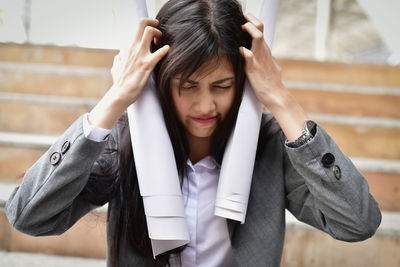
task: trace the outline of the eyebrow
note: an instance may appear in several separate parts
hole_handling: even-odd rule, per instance
[[[224,82],[229,80],[233,80],[235,78],[233,77],[229,77],[225,78],[212,82],[212,84],[220,84]],[[188,79],[186,82],[193,84],[198,84],[198,82]],[[179,80],[179,78],[176,79]]]

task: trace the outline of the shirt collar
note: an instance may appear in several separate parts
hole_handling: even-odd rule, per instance
[[[211,170],[216,168],[220,168],[220,166],[218,162],[216,161],[214,157],[209,155],[203,158],[195,164],[193,165],[189,158],[187,160],[187,166],[189,166],[193,171],[196,166],[201,166],[203,167]]]

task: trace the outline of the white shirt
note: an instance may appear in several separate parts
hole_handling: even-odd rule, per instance
[[[214,216],[215,203],[220,167],[212,156],[208,156],[193,165],[189,159],[186,166],[188,171],[187,176],[183,181],[182,190],[182,196],[185,209],[185,213],[189,231],[190,241],[186,248],[181,253],[181,261],[183,267],[201,266],[205,267],[218,266],[237,266],[233,258],[232,250],[230,242],[226,219],[218,216]],[[171,254],[170,260],[172,267],[180,266],[176,256]]]
[[[233,267],[237,266],[233,256],[226,219],[218,216],[214,215],[215,203],[220,167],[212,156],[208,156],[193,165],[189,159],[186,166],[187,170],[187,177],[183,178],[182,195],[186,218],[188,226],[190,241],[186,248],[180,254],[182,266],[179,263],[179,259],[175,255],[171,255],[170,260],[171,266],[193,267],[196,266],[202,267],[225,266]],[[94,141],[100,141],[105,139],[110,132],[110,130],[95,127],[89,124],[86,113],[83,120],[84,136]]]

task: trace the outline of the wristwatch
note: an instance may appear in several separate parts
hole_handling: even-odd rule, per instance
[[[291,142],[286,139],[285,143],[288,147],[295,148],[299,147],[304,144],[306,143],[315,136],[316,130],[316,124],[315,122],[311,120],[308,120],[304,122],[304,128],[303,128],[301,136],[296,139],[295,141],[291,141]]]

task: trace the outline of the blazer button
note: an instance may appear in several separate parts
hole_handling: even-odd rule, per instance
[[[324,154],[321,160],[322,163],[325,168],[330,168],[333,164],[335,162],[335,158],[333,154],[331,153],[327,153],[325,154]]]
[[[65,141],[63,145],[62,144],[61,153],[64,154],[65,154],[70,147],[70,143],[69,141]]]
[[[59,152],[55,152],[51,154],[50,158],[50,162],[53,166],[54,165],[58,164],[61,158],[61,154]]]
[[[338,165],[335,165],[333,168],[333,172],[336,179],[339,180],[341,179],[341,170]]]

